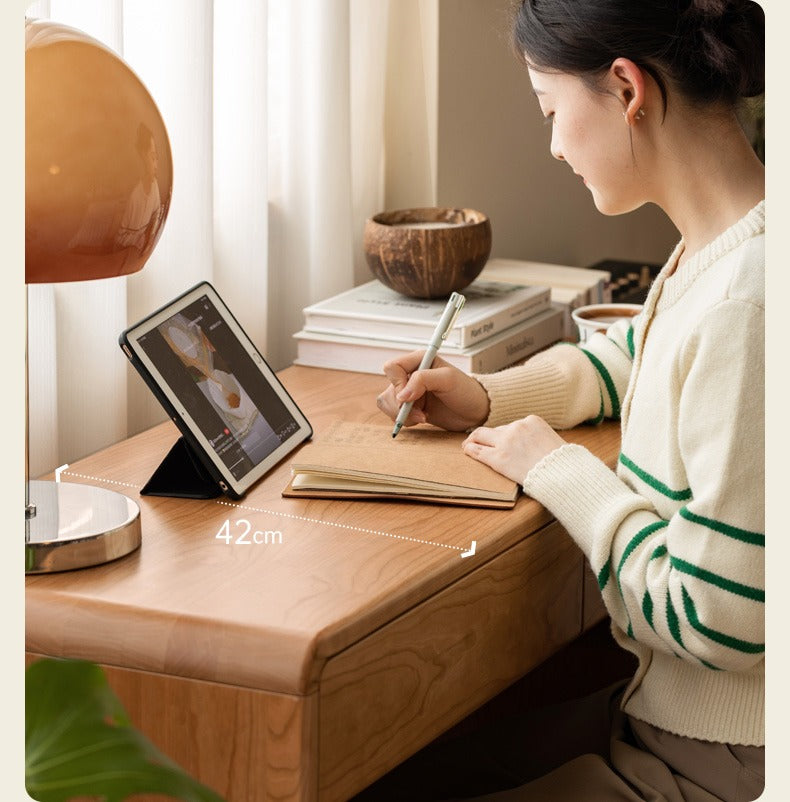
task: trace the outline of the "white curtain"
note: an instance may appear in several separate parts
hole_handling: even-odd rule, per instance
[[[202,279],[211,281],[275,370],[289,365],[295,352],[292,334],[301,327],[303,306],[371,278],[360,245],[365,218],[382,209],[435,203],[438,0],[63,0],[42,0],[28,5],[27,16],[48,18],[83,30],[119,52],[147,86],[162,113],[171,143],[174,176],[172,204],[160,241],[143,270],[129,278],[29,287],[30,473],[34,477],[158,423],[166,417],[154,398],[128,365],[116,343],[120,331]]]

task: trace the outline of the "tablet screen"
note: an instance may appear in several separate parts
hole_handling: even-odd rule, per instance
[[[147,370],[149,383],[154,382],[234,489],[240,493],[290,450],[310,435],[309,425],[290,397],[209,284],[203,283],[125,333],[122,340],[134,350]]]

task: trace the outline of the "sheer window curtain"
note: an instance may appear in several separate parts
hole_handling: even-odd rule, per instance
[[[140,0],[40,0],[27,6],[27,16],[47,18],[81,29],[114,49],[129,63],[153,95],[167,126],[173,157],[174,181],[170,212],[161,239],[143,271],[127,278],[29,287],[30,475],[39,475],[165,420],[164,412],[125,361],[116,343],[119,331],[202,279],[211,280],[275,370],[290,364],[295,352],[291,335],[301,327],[303,306],[371,278],[360,248],[364,219],[385,207],[435,203],[436,63],[438,0]]]

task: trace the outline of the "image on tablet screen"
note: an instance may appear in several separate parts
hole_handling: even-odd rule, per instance
[[[184,406],[216,453],[235,478],[240,479],[269,455],[298,428],[298,424],[264,378],[250,355],[239,342],[208,296],[204,295],[139,338],[138,342],[173,391],[183,402]]]

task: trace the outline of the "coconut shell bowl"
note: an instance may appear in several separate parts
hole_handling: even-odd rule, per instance
[[[430,207],[380,212],[366,221],[363,238],[366,260],[374,276],[388,287],[404,295],[417,298],[444,298],[454,291],[460,292],[480,274],[490,255],[492,240],[491,223],[485,214],[471,209]]]

